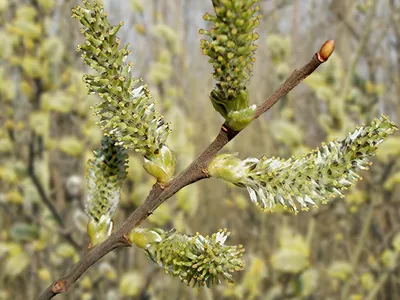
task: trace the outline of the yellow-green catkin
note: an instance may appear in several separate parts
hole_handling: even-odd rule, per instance
[[[98,73],[94,75],[84,75],[83,79],[86,83],[89,93],[99,95],[102,101],[93,107],[94,112],[100,119],[99,123],[105,135],[113,138],[123,147],[140,153],[154,164],[169,162],[169,165],[160,165],[156,168],[148,168],[150,172],[156,169],[156,173],[149,173],[159,180],[167,181],[172,177],[175,161],[163,159],[160,155],[167,152],[165,142],[170,132],[170,125],[164,122],[164,118],[155,109],[155,102],[151,100],[151,96],[146,85],[141,84],[141,80],[134,79],[131,72],[132,62],[127,62],[127,58],[130,53],[127,45],[120,47],[120,40],[116,35],[123,24],[122,22],[116,26],[110,25],[103,7],[95,1],[91,2],[84,0],[84,7],[78,6],[73,10],[73,17],[77,18],[83,26],[81,31],[85,37],[85,43],[77,47],[82,54],[83,61]],[[160,175],[159,169],[167,170],[168,178],[164,174]]]
[[[167,231],[157,228],[148,229],[140,228],[135,228],[130,235],[130,240],[138,246],[146,251],[148,257],[154,262],[164,269],[169,274],[180,279],[185,284],[200,287],[205,285],[209,288],[211,284],[219,284],[222,279],[233,283],[232,272],[243,270],[244,264],[242,257],[244,249],[241,245],[233,246],[225,245],[225,242],[230,233],[225,229],[213,234],[210,236],[203,236],[198,233],[193,236],[186,235],[175,231]]]
[[[276,158],[249,158],[241,161],[236,155],[222,154],[213,159],[209,165],[208,170],[210,175],[224,179],[248,190],[251,200],[263,210],[272,210],[277,204],[287,207],[296,212],[300,209],[307,210],[309,205],[315,206],[337,196],[344,197],[343,191],[352,186],[362,177],[356,173],[366,169],[370,166],[369,158],[374,155],[379,145],[391,134],[397,129],[396,125],[385,116],[373,121],[368,125],[359,126],[342,141],[332,141],[328,143],[323,143],[321,147],[302,157],[298,158],[293,157],[287,160]]]
[[[113,225],[112,220],[120,201],[120,189],[124,180],[127,175],[127,164],[128,156],[126,150],[109,137],[104,137],[101,144],[101,148],[93,151],[94,157],[88,161],[88,170],[87,181],[88,189],[87,202],[85,210],[90,219],[88,226],[88,232],[93,246],[105,240],[111,234]]]
[[[231,129],[240,130],[247,126],[253,120],[256,105],[249,106],[247,86],[252,73],[253,65],[255,61],[254,54],[257,48],[254,42],[259,38],[258,34],[253,31],[259,24],[260,15],[257,15],[258,9],[255,5],[259,0],[239,0],[235,1],[223,0],[213,0],[215,15],[206,14],[203,19],[213,23],[214,27],[208,31],[201,28],[200,32],[209,38],[201,40],[201,46],[203,53],[210,57],[209,62],[214,66],[214,71],[213,75],[217,82],[210,96],[211,101],[214,107],[226,120],[227,124]]]

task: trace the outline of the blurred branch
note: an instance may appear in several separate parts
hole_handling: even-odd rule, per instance
[[[35,150],[34,143],[36,135],[32,131],[31,141],[29,145],[28,168],[28,174],[32,181],[39,194],[41,199],[45,206],[49,209],[53,216],[56,221],[63,230],[65,226],[64,221],[62,217],[57,210],[51,201],[47,196],[44,188],[39,179],[36,175],[34,166],[35,154]],[[78,250],[82,247],[75,241],[70,233],[66,233],[62,231],[62,235]]]
[[[380,276],[378,281],[365,299],[367,300],[371,300],[376,299],[378,293],[385,283],[389,276],[389,272],[387,271]]]
[[[106,240],[102,243],[86,252],[78,263],[74,265],[70,271],[62,278],[56,281],[52,284],[39,296],[38,300],[43,300],[50,299],[58,294],[66,292],[71,285],[92,265],[108,253],[117,248],[131,246],[128,236],[129,232],[142,221],[152,214],[155,209],[181,189],[190,184],[208,177],[207,168],[210,161],[223,147],[239,134],[240,131],[234,131],[224,124],[215,140],[181,173],[166,184],[155,184],[143,204],[136,209],[129,217],[123,225]],[[255,119],[271,108],[278,100],[284,96],[315,70],[318,66],[327,60],[333,51],[334,44],[333,41],[327,41],[305,66],[298,70],[295,70],[287,80],[261,105],[257,109]]]
[[[351,272],[355,272],[357,266],[363,252],[365,244],[367,240],[367,236],[370,230],[371,224],[372,226],[373,217],[376,206],[378,202],[372,197],[368,200],[370,201],[367,213],[363,219],[364,221],[362,226],[360,235],[359,235],[356,247],[351,258]],[[348,299],[349,290],[353,280],[348,279],[344,285],[342,290],[341,297],[342,300]]]
[[[159,270],[153,267],[148,273],[145,283],[142,287],[141,290],[139,297],[139,300],[144,300],[148,299],[146,293],[150,286],[154,277],[157,273]]]
[[[359,41],[361,37],[361,36],[353,26],[340,11],[336,11],[335,16],[336,14],[337,19],[342,22],[346,26],[349,31],[357,41]]]
[[[28,169],[28,173],[43,202],[48,209],[50,210],[58,224],[63,227],[64,226],[64,222],[61,216],[58,212],[55,207],[47,196],[43,186],[42,185],[39,179],[36,175],[34,166],[35,152],[34,139],[35,141],[35,135],[32,131],[32,139],[29,145]]]
[[[260,14],[262,15],[263,19],[264,20],[265,20],[269,19],[272,15],[278,11],[283,9],[287,7],[292,4],[292,1],[279,1],[281,2],[277,3],[273,9],[264,12],[260,7]]]
[[[352,81],[352,77],[355,72],[356,67],[358,63],[362,53],[365,51],[368,40],[372,31],[372,26],[373,20],[375,13],[377,1],[373,0],[365,22],[366,24],[363,32],[359,39],[359,42],[357,48],[354,52],[352,60],[343,82],[342,92],[340,96],[341,99],[346,99],[350,91]]]

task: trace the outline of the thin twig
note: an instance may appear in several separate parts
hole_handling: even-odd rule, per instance
[[[35,158],[35,150],[34,143],[36,134],[32,133],[31,141],[29,145],[28,168],[28,174],[32,181],[36,189],[37,190],[42,201],[52,214],[54,218],[59,225],[62,231],[64,228],[64,221],[62,217],[55,207],[52,202],[48,197],[43,186],[40,181],[35,172],[34,162]],[[71,244],[75,249],[81,249],[81,246],[74,239],[70,233],[66,233],[62,232],[62,236],[66,238]]]
[[[50,210],[58,224],[62,227],[64,226],[64,222],[63,219],[56,209],[55,207],[47,196],[43,186],[42,185],[38,177],[36,176],[35,171],[34,165],[35,153],[34,145],[35,135],[36,134],[32,133],[32,139],[29,145],[28,171],[28,173],[43,202],[49,210]]]
[[[334,43],[332,40],[328,40],[321,48],[320,51],[313,56],[309,63],[308,63],[298,70],[293,71],[293,72],[285,82],[259,106],[257,108],[254,119],[258,118],[261,115],[270,109],[274,104],[295,87],[312,73],[320,65],[327,60],[333,51],[334,47]]]
[[[131,244],[127,237],[130,231],[142,221],[152,214],[155,209],[164,202],[185,186],[203,179],[208,178],[207,167],[212,158],[230,141],[240,132],[233,131],[224,124],[215,140],[209,145],[203,153],[199,156],[181,173],[167,184],[162,186],[157,183],[154,185],[144,203],[135,210],[121,227],[106,240],[102,243],[91,249],[72,268],[64,277],[58,280],[51,285],[39,296],[38,300],[48,300],[60,293],[64,293],[88,268],[114,249],[121,247],[129,247]],[[293,72],[291,76],[286,80],[278,90],[274,93],[256,110],[256,119],[263,113],[269,110],[281,97],[285,95],[316,69],[322,63],[329,57],[333,50],[333,41],[329,41],[321,49],[304,67],[297,71]]]
[[[376,282],[373,288],[370,292],[365,299],[368,300],[378,299],[376,297],[379,292],[385,283],[389,276],[389,271],[387,271],[380,275],[380,276],[377,283]]]
[[[372,199],[368,209],[367,214],[364,218],[362,227],[353,256],[351,258],[351,272],[354,273],[358,264],[364,249],[365,244],[367,240],[368,234],[370,230],[371,225],[373,221],[373,216],[376,205]],[[352,282],[352,280],[348,279],[342,288],[341,295],[342,300],[348,299],[348,296]]]

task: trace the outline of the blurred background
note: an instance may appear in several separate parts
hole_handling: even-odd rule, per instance
[[[400,299],[400,270],[399,266],[400,236],[400,135],[396,134],[384,142],[369,171],[361,173],[364,179],[346,193],[346,198],[333,200],[319,208],[293,215],[284,210],[265,214],[251,203],[246,191],[215,179],[208,179],[185,188],[164,204],[142,225],[151,227],[174,228],[187,234],[211,234],[224,227],[232,232],[227,244],[244,244],[246,268],[235,276],[236,285],[224,284],[212,288],[194,289],[169,276],[147,259],[139,248],[118,249],[93,266],[66,294],[56,299],[207,299]],[[35,299],[44,288],[64,274],[87,248],[85,205],[85,168],[92,149],[98,147],[102,135],[89,108],[99,100],[94,96],[88,96],[81,76],[88,71],[75,47],[83,41],[76,18],[71,20],[71,8],[78,4],[78,0],[0,0],[0,299]],[[326,39],[336,39],[336,49],[332,57],[304,82],[237,137],[224,151],[239,152],[240,158],[253,157],[302,155],[327,140],[344,137],[358,124],[367,123],[384,112],[399,126],[400,122],[400,0],[352,0],[320,1],[314,0],[259,0],[262,17],[259,32],[257,59],[250,87],[252,103],[259,104],[296,69],[306,64]],[[211,0],[103,0],[111,22],[117,24],[122,20],[126,23],[119,33],[122,43],[130,42],[135,75],[144,79],[166,120],[171,122],[173,131],[167,143],[178,156],[177,171],[181,171],[214,139],[223,121],[213,109],[208,97],[213,85],[212,68],[201,53],[199,29],[207,27],[201,16],[212,11]],[[142,168],[142,157],[131,154],[128,177],[115,221],[117,228],[145,198],[154,181]]]

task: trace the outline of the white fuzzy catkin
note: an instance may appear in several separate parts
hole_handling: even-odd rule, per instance
[[[320,203],[325,203],[331,198],[339,196],[344,198],[343,191],[362,178],[356,173],[361,170],[366,170],[371,164],[368,159],[374,155],[377,148],[387,137],[397,129],[396,125],[385,116],[373,121],[367,126],[363,125],[358,127],[343,140],[326,143],[304,156],[299,158],[293,157],[286,160],[274,157],[270,158],[262,157],[261,159],[251,158],[240,160],[236,155],[223,154],[216,157],[209,165],[209,174],[229,181],[248,190],[251,200],[263,210],[273,210],[278,203],[286,208],[288,207],[296,213],[299,209],[308,211],[309,205],[316,206]]]

